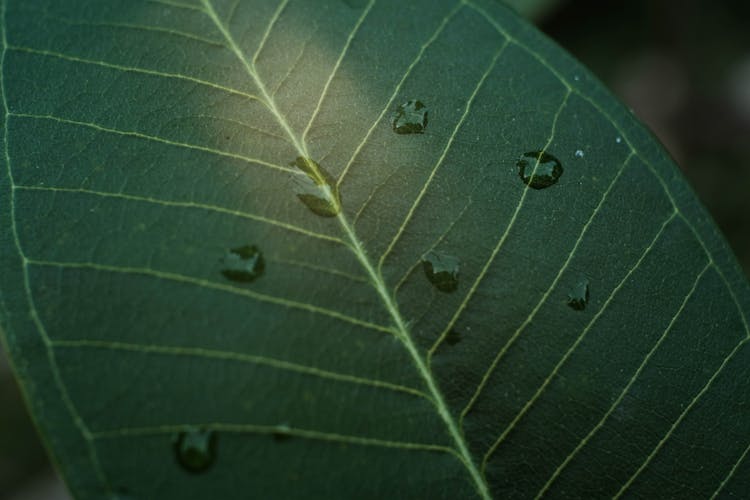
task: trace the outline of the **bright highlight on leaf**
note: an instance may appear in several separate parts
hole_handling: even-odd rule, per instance
[[[732,498],[750,493],[750,372],[750,290],[726,245],[669,158],[654,140],[582,67],[496,0],[133,0],[0,0],[2,87],[0,197],[0,324],[20,382],[52,455],[76,498],[254,498],[514,498],[557,497]]]

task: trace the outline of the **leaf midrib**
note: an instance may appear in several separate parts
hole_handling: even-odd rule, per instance
[[[373,265],[355,232],[343,211],[339,211],[336,218],[348,240],[347,246],[354,254],[370,278],[370,282],[392,319],[395,335],[405,347],[429,391],[437,411],[444,423],[456,446],[457,455],[469,474],[479,495],[486,500],[492,498],[485,480],[475,463],[462,432],[449,409],[427,362],[420,354],[412,338],[406,323],[394,299],[390,294],[381,273]],[[309,159],[310,157],[304,136],[300,139],[277,106],[273,97],[268,92],[254,65],[254,61],[249,61],[237,43],[226,25],[220,20],[210,0],[201,0],[205,12],[219,30],[225,39],[229,48],[236,56],[259,90],[263,102],[288,136],[300,156]],[[286,2],[282,2],[274,14],[273,24]],[[367,10],[375,1],[371,0]]]

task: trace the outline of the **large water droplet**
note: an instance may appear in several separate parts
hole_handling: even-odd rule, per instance
[[[246,283],[251,282],[263,274],[265,265],[262,253],[255,245],[246,245],[241,247],[231,249],[227,252],[222,260],[223,266],[221,273],[228,279],[233,281]]]
[[[533,189],[542,189],[555,184],[563,173],[563,167],[557,158],[543,151],[536,151],[524,153],[517,163],[519,170],[519,175],[523,182]]]
[[[393,130],[399,134],[419,134],[423,133],[428,121],[428,111],[424,104],[418,100],[412,100],[400,105],[392,118],[392,122]]]
[[[217,436],[214,431],[202,429],[193,428],[175,435],[173,439],[174,450],[178,462],[187,472],[194,473],[202,473],[209,469],[215,461],[216,457]]]
[[[578,281],[573,287],[568,295],[568,300],[567,304],[573,309],[579,311],[584,310],[589,300],[589,283],[588,279],[584,278]]]
[[[444,253],[434,251],[430,251],[422,257],[423,268],[426,276],[431,283],[439,290],[445,292],[452,292],[456,290],[458,285],[459,267],[460,262],[458,258]]]
[[[335,180],[325,169],[311,159],[298,157],[290,165],[295,166],[303,171],[305,175],[295,175],[293,179],[297,196],[313,213],[325,217],[335,217],[340,213],[341,209],[340,195]]]

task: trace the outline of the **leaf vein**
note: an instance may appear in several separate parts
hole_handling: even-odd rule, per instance
[[[516,220],[524,203],[525,199],[530,188],[527,186],[522,189],[522,193],[510,220],[480,272],[473,282],[469,290],[449,322],[448,326],[438,339],[428,351],[428,361],[431,361],[432,357],[449,330],[461,315],[481,283],[502,247]],[[557,122],[559,117],[567,103],[570,93],[567,91],[555,114],[549,139],[541,151],[546,151],[554,139]],[[533,174],[538,166],[538,160],[534,167]]]
[[[262,99],[259,96],[209,81],[178,73],[172,73],[137,67],[125,66],[104,61],[84,58],[65,54],[58,52],[28,47],[16,46],[9,46],[8,49],[13,51],[33,54],[70,61],[82,64],[98,66],[123,72],[127,72],[147,75],[169,79],[173,79],[186,81],[225,92],[229,94],[238,96],[264,104]]]
[[[74,120],[48,114],[44,115],[25,113],[12,112],[8,115],[20,118],[54,121],[60,123],[85,127],[101,132],[151,141],[177,147],[200,151],[218,156],[230,158],[284,172],[288,174],[300,175],[300,172],[284,166],[279,165],[263,160],[198,145],[175,141],[157,136],[150,135],[135,131],[127,131],[106,127],[97,123]]]
[[[29,268],[29,262],[20,243],[16,213],[16,202],[14,188],[15,182],[8,145],[8,136],[10,112],[7,99],[5,84],[6,57],[8,50],[6,14],[7,0],[0,0],[0,27],[2,47],[0,54],[0,93],[4,113],[3,134],[3,144],[6,173],[11,188],[9,200],[10,210],[10,229],[14,246],[21,262],[21,268],[23,279],[23,290],[28,310],[29,317],[41,338],[53,380],[59,392],[65,410],[73,423],[73,427],[79,432],[86,445],[86,452],[93,468],[96,479],[102,487],[107,488],[107,482],[95,448],[92,441],[90,430],[81,417],[69,394],[67,387],[63,381],[55,354],[51,346],[51,340],[37,311],[30,283]]]
[[[415,58],[407,68],[402,77],[394,89],[388,101],[370,127],[362,140],[355,149],[337,180],[337,187],[342,184],[352,165],[375,129],[389,109],[400,91],[403,84],[411,73],[413,69],[420,61],[425,52],[439,36],[448,24],[464,5],[459,1],[438,26],[436,30],[421,47]]]
[[[578,444],[575,448],[556,469],[535,497],[540,499],[547,491],[564,469],[590,440],[604,425],[614,411],[628,393],[647,365],[650,360],[668,336],[677,320],[680,316],[691,298],[697,289],[705,273],[713,266],[713,262],[708,262],[697,276],[690,290],[670,320],[667,326],[657,341],[645,356],[634,373],[618,396],[594,427],[589,432]]]
[[[337,59],[335,64],[327,79],[323,89],[312,114],[302,134],[302,141],[306,140],[309,131],[321,108],[322,104],[328,93],[331,82],[337,73],[342,62],[353,40],[364,21],[374,5],[376,0],[370,0],[358,19],[348,36],[345,44]]]
[[[225,433],[275,435],[283,434],[283,435],[330,442],[399,449],[405,450],[447,453],[461,459],[452,448],[442,445],[388,440],[363,436],[338,434],[279,425],[236,424],[232,423],[211,422],[206,423],[167,425],[148,427],[124,428],[94,432],[93,437],[98,440],[136,437],[178,433],[191,430],[197,427]]]
[[[338,238],[315,232],[290,224],[280,221],[249,213],[203,203],[175,201],[123,193],[108,192],[83,188],[71,188],[48,186],[15,185],[14,189],[33,191],[57,193],[79,194],[153,204],[162,206],[204,210],[252,220],[260,222],[283,229],[326,241],[346,246],[345,242]]]
[[[674,196],[660,173],[656,169],[651,162],[641,155],[631,142],[628,135],[611,116],[595,101],[572,86],[570,82],[543,57],[537,52],[514,37],[503,28],[481,7],[477,5],[471,0],[462,0],[463,4],[481,14],[499,33],[508,38],[512,43],[525,51],[545,67],[570,91],[589,103],[614,126],[631,152],[635,153],[655,176],[675,209],[682,215]],[[717,271],[728,290],[741,317],[746,334],[750,337],[750,326],[744,311],[731,284],[722,271],[716,266]],[[705,242],[692,222],[683,217],[687,225],[703,248],[709,258],[713,258]]]
[[[734,475],[741,464],[750,454],[750,445],[749,443],[744,451],[733,465],[731,469],[711,496],[710,500],[716,499],[721,492],[726,486]]]
[[[656,234],[650,243],[644,250],[639,258],[632,268],[628,271],[622,279],[609,295],[603,305],[586,326],[583,330],[533,395],[524,405],[484,455],[482,466],[484,469],[492,454],[497,450],[499,446],[538,399],[552,380],[557,374],[560,369],[586,337],[591,328],[604,313],[614,298],[621,289],[655,246],[667,227],[676,217],[677,214],[675,210],[670,217],[665,220]]]
[[[599,213],[606,200],[632,158],[631,153],[620,167],[605,191],[583,227],[566,259],[554,279],[530,313],[505,344],[495,357],[489,368],[485,372],[480,383],[475,390],[471,398],[460,414],[462,420],[471,409],[488,382],[490,377],[509,348],[533,320],[537,313],[546,302],[553,289],[557,286],[559,281],[573,259],[589,228]],[[436,343],[438,347],[453,327],[457,318],[455,316],[441,334]]]
[[[267,25],[260,42],[252,58],[251,65],[255,65],[276,23],[287,6],[289,0],[282,0],[278,5],[273,14],[271,19]]]
[[[57,348],[96,349],[101,349],[173,356],[179,356],[232,361],[270,367],[284,371],[304,374],[335,381],[367,386],[418,396],[432,401],[429,395],[417,389],[410,387],[381,380],[365,378],[349,374],[332,371],[264,356],[212,349],[194,347],[159,345],[83,339],[76,340],[51,340],[52,346]]]
[[[204,37],[191,33],[166,27],[146,25],[127,23],[111,22],[87,21],[62,17],[51,14],[47,8],[36,8],[23,5],[22,9],[39,13],[46,19],[71,26],[100,27],[107,27],[160,33],[192,40],[200,42],[208,45],[224,47],[221,42]]]
[[[410,208],[391,241],[386,249],[379,258],[378,269],[382,268],[384,262],[397,243],[432,182],[438,170],[447,156],[453,143],[455,137],[462,126],[471,109],[473,102],[484,83],[493,70],[499,58],[508,44],[507,39],[494,55],[490,63],[475,86],[466,103],[462,114],[451,134],[441,155],[433,166],[427,179],[423,185],[415,201],[411,204]]]
[[[31,259],[26,260],[32,265],[71,269],[87,269],[115,273],[147,276],[170,281],[184,283],[246,297],[261,302],[268,303],[287,308],[300,310],[328,317],[363,328],[393,335],[392,328],[384,326],[344,314],[337,311],[294,300],[283,298],[202,279],[171,272],[163,271],[142,267],[118,266],[89,262],[55,261]]]
[[[706,383],[701,389],[693,398],[683,411],[673,423],[644,461],[633,474],[621,487],[617,493],[613,496],[613,500],[619,499],[648,466],[687,415],[695,405],[709,390],[716,379],[721,373],[726,366],[746,343],[750,341],[750,337],[745,336],[742,340],[738,342],[734,348],[725,358]]]

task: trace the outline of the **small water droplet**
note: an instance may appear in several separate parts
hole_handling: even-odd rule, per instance
[[[291,429],[288,424],[281,424],[277,425],[273,433],[273,437],[274,441],[281,442],[289,440],[292,437],[291,433]]]
[[[575,151],[575,157],[579,158],[583,158],[584,157],[584,153],[582,149],[581,151],[580,149]]]
[[[215,431],[193,428],[175,435],[173,438],[173,444],[176,457],[178,462],[187,472],[194,473],[202,473],[209,469],[215,461],[216,456],[217,437]]]
[[[439,290],[445,292],[452,292],[456,290],[458,285],[459,267],[460,262],[458,258],[444,253],[434,251],[430,251],[422,257],[423,268],[426,276],[431,283]]]
[[[523,182],[530,187],[536,189],[542,189],[555,184],[563,173],[563,167],[557,158],[543,151],[525,152],[517,163],[519,170],[519,175]]]
[[[620,144],[622,141],[622,139],[619,135],[615,140],[617,144]]]
[[[578,75],[574,75],[574,80],[576,81],[580,81],[580,76]]]
[[[412,100],[400,105],[392,118],[392,122],[393,130],[399,134],[419,134],[423,133],[428,121],[428,111],[424,104],[418,100]]]
[[[575,310],[580,311],[584,310],[589,300],[589,283],[588,279],[584,278],[578,281],[573,287],[568,295],[568,306]]]
[[[321,166],[309,158],[298,157],[289,165],[298,167],[305,175],[297,175],[293,177],[296,195],[313,213],[325,217],[335,217],[340,213],[341,209],[340,193],[333,177]]]
[[[253,281],[263,274],[265,265],[262,253],[255,245],[246,245],[241,247],[231,249],[227,251],[222,261],[224,267],[221,271],[224,277],[232,281],[248,283]]]
[[[458,344],[462,339],[462,335],[457,330],[453,329],[451,329],[447,334],[445,338],[446,343],[452,346]]]

